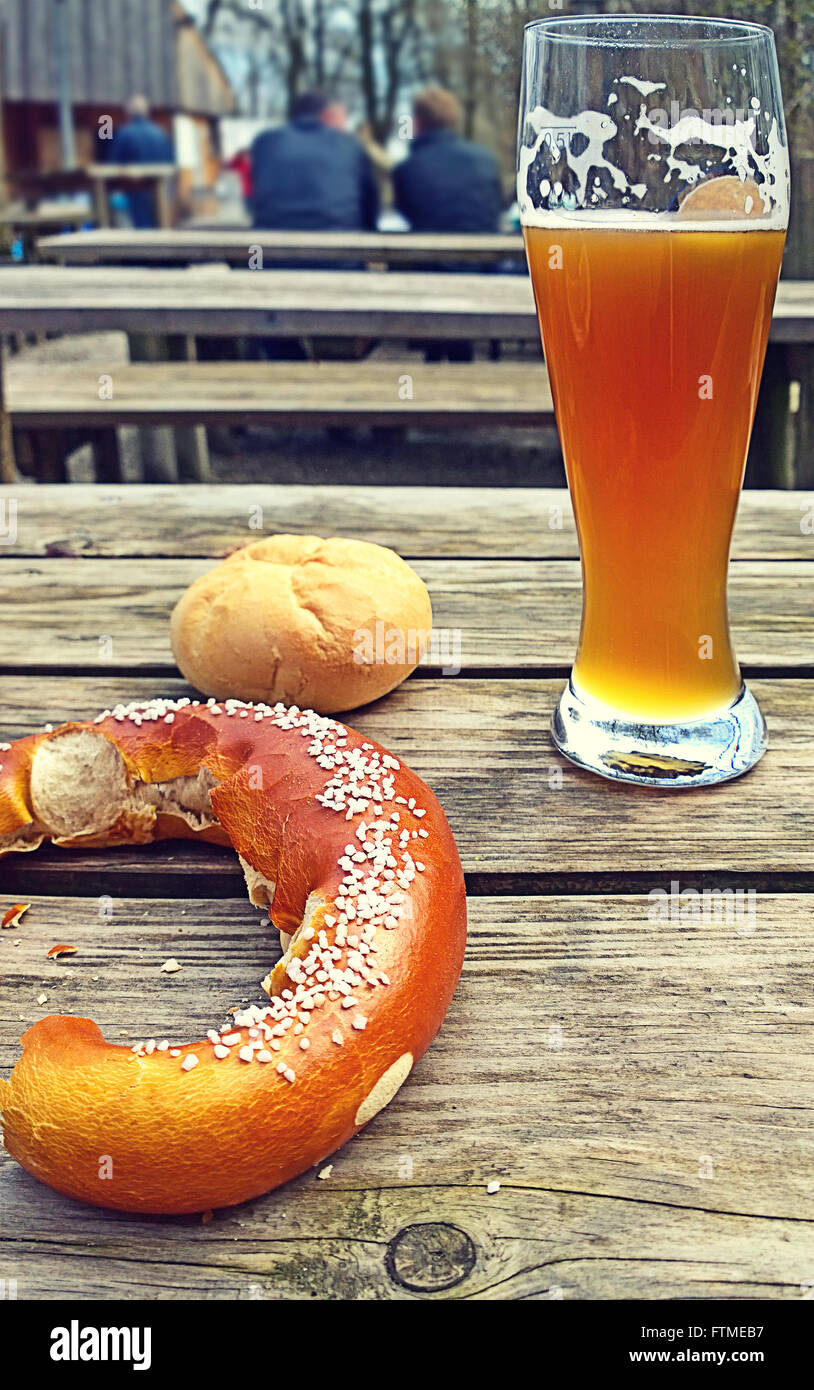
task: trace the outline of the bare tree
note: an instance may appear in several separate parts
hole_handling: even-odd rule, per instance
[[[228,37],[244,48],[248,58],[250,104],[256,115],[259,111],[263,70],[268,77],[276,73],[282,84],[286,109],[290,108],[309,75],[309,48],[314,33],[319,31],[318,20],[324,17],[324,7],[320,0],[276,0],[270,14],[263,6],[255,7],[246,0],[207,0],[202,22],[203,33],[212,42]]]
[[[224,7],[223,0],[207,0],[205,13],[202,24],[204,34],[208,39],[213,36],[217,22]]]
[[[295,97],[308,85],[360,92],[365,119],[376,139],[384,142],[391,133],[400,94],[423,74],[419,60],[421,12],[428,0],[342,0],[281,0],[256,8],[246,0],[200,0],[202,29],[212,43],[225,39],[246,47],[255,68],[264,60],[271,84],[275,79],[280,83],[281,107],[290,109]]]
[[[296,93],[308,85],[337,87],[349,95],[360,95],[365,118],[380,141],[389,135],[398,103],[417,83],[434,79],[457,90],[463,99],[466,134],[489,139],[507,159],[513,137],[523,26],[544,8],[538,0],[265,0],[257,9],[251,0],[196,0],[199,19],[208,38],[217,44],[219,37],[245,49],[257,74],[258,100],[261,84],[268,102],[277,84],[279,112],[289,107]],[[814,66],[814,0],[705,0],[706,12],[759,18],[774,28],[780,53],[788,126],[796,146],[814,147]],[[701,0],[595,0],[595,10],[647,10],[694,13]],[[264,68],[268,76],[262,85],[258,79]]]
[[[285,55],[285,80],[288,110],[291,110],[302,87],[309,65],[306,45],[310,18],[306,13],[302,0],[279,0]]]
[[[466,48],[464,66],[465,83],[463,100],[464,118],[464,130],[468,138],[472,138],[475,128],[475,118],[478,96],[479,53],[478,48],[478,0],[466,0]]]
[[[416,54],[419,25],[419,0],[355,0],[359,67],[366,120],[375,138],[383,143],[392,133],[398,99],[409,77],[417,72]]]
[[[321,88],[325,85],[326,77],[326,21],[325,0],[314,0],[313,38],[314,58],[314,72],[317,86]]]

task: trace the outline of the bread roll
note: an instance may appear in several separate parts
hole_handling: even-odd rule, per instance
[[[326,714],[349,710],[380,697],[398,686],[420,663],[432,629],[432,610],[427,587],[409,566],[391,550],[364,541],[281,535],[257,541],[241,550],[189,587],[171,617],[174,656],[185,677],[207,696],[299,705]]]

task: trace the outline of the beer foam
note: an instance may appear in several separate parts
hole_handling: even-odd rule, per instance
[[[631,183],[625,171],[606,157],[605,146],[619,133],[619,125],[607,111],[586,110],[567,117],[539,105],[526,115],[526,128],[532,132],[532,142],[520,144],[518,158],[517,198],[522,224],[529,226],[596,225],[593,219],[602,212],[604,226],[656,230],[748,230],[786,229],[789,209],[789,160],[784,128],[776,117],[764,111],[767,122],[765,154],[755,148],[760,102],[752,96],[749,116],[725,121],[707,120],[696,112],[685,113],[669,127],[653,121],[642,99],[632,132],[650,141],[652,148],[646,159],[663,167],[665,185],[675,178],[685,187],[673,189],[673,193],[686,192],[710,174],[710,169],[681,158],[678,151],[692,141],[721,152],[727,173],[757,182],[765,214],[748,222],[737,218],[706,219],[678,218],[674,210],[659,211],[641,206],[648,194],[647,183]],[[604,170],[624,207],[602,209],[602,203],[608,196],[598,176]],[[632,87],[644,96],[664,88],[664,84],[646,83],[628,75],[615,80]],[[530,171],[541,152],[546,154],[546,173],[535,190],[529,191]],[[571,146],[574,136],[582,137],[585,146],[576,154]],[[568,169],[572,187],[565,192],[561,175]],[[619,96],[611,92],[607,104],[613,107]]]
[[[646,97],[658,91],[667,89],[666,83],[660,83],[645,81],[634,76],[626,75],[617,79],[618,82],[634,87],[641,95]]]
[[[635,232],[668,232],[675,233],[722,232],[737,234],[786,230],[787,222],[776,216],[766,216],[758,218],[693,218],[674,211],[656,212],[635,208],[618,210],[597,208],[570,211],[537,209],[522,217],[522,225],[531,229],[572,229]]]

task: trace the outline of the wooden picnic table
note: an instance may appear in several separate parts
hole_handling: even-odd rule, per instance
[[[155,361],[168,356],[195,357],[194,335],[237,337],[347,337],[359,339],[467,339],[539,341],[530,281],[524,275],[416,273],[397,271],[384,275],[347,271],[254,271],[204,266],[188,269],[38,266],[0,269],[0,338],[13,332],[75,333],[122,329],[131,335],[132,357]],[[774,313],[763,401],[756,428],[767,477],[785,487],[814,483],[814,281],[781,281]],[[188,448],[200,477],[206,476],[205,446],[200,438]],[[4,397],[0,363],[0,425],[10,440],[10,426],[2,424]],[[5,445],[6,477],[13,473],[12,449]]]
[[[40,233],[44,230],[72,225],[79,226],[90,218],[90,210],[85,202],[78,201],[65,203],[53,202],[33,208],[19,204],[10,204],[0,207],[0,226],[29,230]]]
[[[66,265],[186,265],[200,263],[225,262],[234,267],[250,268],[258,262],[258,250],[267,264],[282,260],[306,265],[358,261],[390,266],[456,263],[493,265],[497,262],[525,263],[524,245],[521,234],[423,234],[408,232],[293,232],[211,227],[160,231],[104,230],[43,237],[38,244],[40,258]]]
[[[327,1182],[311,1171],[279,1191],[203,1222],[199,1217],[137,1219],[64,1200],[0,1155],[0,1242],[4,1277],[18,1279],[19,1297],[517,1299],[649,1298],[792,1299],[807,1297],[814,1268],[814,1031],[809,942],[814,896],[814,496],[749,492],[742,500],[731,571],[735,639],[770,726],[770,752],[746,779],[711,789],[674,793],[605,782],[564,762],[551,746],[547,724],[576,644],[580,595],[576,538],[567,494],[545,490],[258,487],[217,488],[37,488],[2,491],[6,535],[0,551],[3,622],[0,740],[125,700],[186,693],[170,656],[167,615],[184,586],[234,547],[278,530],[358,536],[398,547],[430,584],[438,628],[461,631],[462,673],[454,678],[429,667],[350,721],[409,761],[442,797],[462,853],[470,898],[470,942],[462,981],[442,1033],[392,1105],[337,1155]],[[258,983],[278,949],[246,897],[238,864],[227,851],[181,843],[103,853],[40,852],[3,861],[1,900],[33,903],[17,931],[0,934],[0,1070],[13,1065],[24,1026],[55,1009],[95,1017],[113,1042],[164,1034],[170,1014],[180,1035],[196,1036],[234,1004],[261,999]],[[649,893],[675,889],[743,889],[741,917],[713,909],[657,922]],[[78,955],[62,963],[45,958],[56,940],[78,945]],[[170,954],[184,964],[179,976],[158,970]],[[113,904],[100,922],[100,895]]]
[[[18,203],[0,207],[0,245],[5,251],[10,250],[12,242],[21,242],[23,259],[29,261],[38,259],[37,240],[45,233],[57,234],[64,231],[66,227],[80,228],[86,223],[93,220],[93,211],[82,201],[66,203],[55,202],[35,208],[27,207]]]
[[[109,196],[112,190],[128,190],[134,187],[147,187],[152,191],[155,199],[156,218],[160,227],[166,229],[171,228],[173,217],[172,190],[178,171],[174,164],[136,165],[93,164],[87,167],[86,172],[93,194],[97,222],[100,228],[107,229],[111,227],[111,216]]]
[[[200,267],[184,270],[53,267],[0,268],[0,338],[16,332],[85,333],[116,329],[128,332],[133,360],[157,362],[168,357],[195,359],[195,335],[246,337],[267,336],[305,338],[320,335],[363,337],[507,337],[534,338],[538,332],[527,278],[456,275],[433,276],[431,287],[405,272],[373,277],[364,272],[261,272]],[[143,436],[142,447],[148,470],[158,477],[167,459],[177,476],[176,454],[190,459],[190,469],[202,479],[208,474],[207,444],[200,429],[191,437],[173,442],[170,421],[160,434]],[[0,454],[5,481],[14,477],[15,465],[0,353]],[[392,286],[392,294],[381,297],[381,286]]]
[[[57,233],[66,227],[78,228],[93,219],[93,213],[85,201],[59,202],[54,201],[32,208],[16,203],[0,207],[0,228],[9,229],[13,234],[24,237],[27,245],[34,248],[37,239],[45,233]],[[67,235],[79,235],[76,231]]]
[[[373,276],[364,271],[243,271],[207,266],[188,269],[38,266],[0,269],[0,333],[41,328],[67,333],[122,329],[157,334],[306,337],[310,335],[535,340],[539,335],[529,278],[520,275],[435,273],[423,278],[407,271]],[[772,338],[779,342],[814,344],[814,281],[781,282],[772,327]]]
[[[93,163],[65,170],[40,171],[34,169],[17,172],[10,178],[16,190],[23,199],[30,202],[40,197],[57,194],[90,194],[94,204],[94,219],[102,229],[109,229],[111,225],[109,195],[114,189],[125,190],[135,187],[149,188],[154,190],[159,227],[170,228],[173,220],[173,192],[178,173],[177,165],[164,163],[145,165]],[[63,224],[57,223],[52,230],[56,231]],[[42,227],[41,234],[49,229]]]

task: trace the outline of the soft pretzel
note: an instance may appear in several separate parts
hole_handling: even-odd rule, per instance
[[[335,721],[292,707],[179,700],[116,708],[91,723],[70,723],[0,749],[0,854],[37,848],[45,839],[69,848],[146,842],[179,835],[234,845],[243,864],[252,903],[266,905],[287,950],[264,983],[269,1005],[248,1008],[195,1044],[150,1039],[132,1048],[108,1044],[93,1021],[65,1016],[46,1017],[25,1032],[22,1057],[0,1091],[6,1148],[29,1172],[63,1193],[109,1208],[156,1213],[192,1212],[239,1203],[283,1183],[334,1152],[389,1102],[437,1033],[455,989],[462,965],[466,926],[465,890],[459,856],[443,811],[425,783],[384,749]]]

